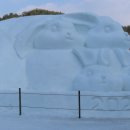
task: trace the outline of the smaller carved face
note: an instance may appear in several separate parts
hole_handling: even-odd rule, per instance
[[[121,91],[123,87],[123,82],[121,76],[122,75],[118,72],[114,72],[108,67],[96,65],[94,66],[92,66],[84,68],[81,72],[76,78],[74,81],[73,88],[75,90],[80,90],[78,89],[85,91]]]
[[[129,48],[130,44],[130,36],[125,32],[123,30],[120,24],[119,24],[112,20],[108,18],[101,18],[100,21],[95,28],[92,28],[88,33],[86,37],[86,42],[85,46],[88,47],[105,48]]]

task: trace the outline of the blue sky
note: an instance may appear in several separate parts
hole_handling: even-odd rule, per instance
[[[28,10],[35,8],[42,8],[51,10],[60,11],[67,13],[78,12],[89,12],[94,13],[98,15],[104,16],[104,15],[112,17],[114,19],[123,25],[130,25],[130,0],[0,0],[0,16],[2,16],[4,14],[12,12],[16,12],[18,13],[23,11]]]

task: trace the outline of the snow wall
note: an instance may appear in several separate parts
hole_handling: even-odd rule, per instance
[[[0,42],[1,46],[0,57],[0,90],[15,90],[20,87],[25,91],[39,91],[60,92],[75,91],[79,90],[84,91],[95,92],[93,93],[99,92],[104,95],[112,96],[111,93],[112,92],[118,97],[122,93],[128,93],[130,89],[130,50],[129,52],[130,44],[130,37],[127,33],[123,31],[122,26],[117,22],[108,17],[102,16],[97,16],[92,14],[86,13],[76,13],[74,14],[70,14],[51,16],[33,16],[14,19],[3,21],[0,22],[0,36],[1,40]],[[99,101],[103,103],[102,99],[96,99],[97,103]],[[124,101],[125,105],[123,106],[128,106],[128,102]],[[94,101],[95,103],[95,98],[93,98],[88,101]],[[122,100],[114,100],[114,102],[118,102]],[[113,105],[112,105],[112,108],[117,108]],[[125,96],[121,96],[123,100]],[[122,110],[126,112],[125,108]],[[118,112],[116,115],[118,118]],[[106,107],[108,105],[103,105]]]

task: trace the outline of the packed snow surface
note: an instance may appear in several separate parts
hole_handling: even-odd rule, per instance
[[[18,87],[25,91],[56,92],[68,92],[80,90],[87,93],[87,97],[91,92],[94,96],[87,98],[83,98],[83,103],[86,100],[88,109],[103,109],[107,110],[110,106],[111,111],[115,109],[119,111],[111,114],[109,112],[101,113],[91,112],[86,116],[97,117],[104,116],[102,117],[114,116],[119,117],[122,110],[127,113],[121,115],[121,117],[129,117],[130,113],[125,111],[130,110],[129,100],[129,96],[124,98],[127,92],[129,93],[130,89],[130,49],[130,37],[127,33],[123,31],[122,26],[117,22],[108,17],[95,15],[87,13],[77,13],[73,14],[58,15],[52,16],[53,15],[40,16],[33,16],[17,18],[0,22],[0,85],[0,91],[7,90],[17,90]],[[63,98],[66,106],[75,105],[76,102],[66,98]],[[63,105],[61,98],[53,98],[59,100],[59,104]],[[113,95],[117,95],[114,99],[109,97]],[[43,101],[48,104],[48,99]],[[32,103],[32,97],[30,97],[30,103]],[[118,106],[120,101],[121,107]],[[96,95],[100,94],[100,98]],[[108,105],[104,103],[108,101]],[[103,96],[107,94],[107,97]],[[81,105],[86,105],[85,103]],[[72,114],[76,113],[70,112]],[[55,100],[52,104],[54,104]]]
[[[50,130],[73,130],[94,130],[129,130],[130,126],[129,120],[116,120],[108,119],[110,120],[104,119],[106,120],[99,119],[101,120],[94,119],[96,120],[89,119],[91,120],[83,119],[80,120],[78,119],[56,118],[50,118],[39,116],[39,117],[31,115],[32,116],[25,116],[21,117],[13,116],[8,115],[10,116],[2,116],[0,117],[1,127],[2,130],[43,130],[41,129]]]

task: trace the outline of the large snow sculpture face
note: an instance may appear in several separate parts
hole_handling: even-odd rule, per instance
[[[34,49],[68,49],[78,46],[83,46],[84,43],[83,38],[82,36],[81,38],[81,35],[77,33],[72,23],[67,23],[66,19],[65,21],[59,22],[61,21],[56,21],[48,23],[44,25],[44,28],[41,28],[38,32],[34,37],[33,46]]]
[[[41,50],[50,49],[71,49],[75,47],[82,46],[84,45],[85,38],[81,34],[77,32],[75,27],[71,21],[72,20],[68,21],[63,15],[62,18],[59,15],[60,20],[57,20],[57,17],[52,18],[54,19],[43,21],[45,22],[40,22],[36,23],[32,26],[30,25],[27,30],[29,31],[24,31],[19,35],[17,37],[14,46],[16,52],[20,58],[22,58],[26,56],[31,50],[38,49],[43,49]]]
[[[122,80],[120,72],[113,73],[111,69],[111,68],[103,66],[98,65],[94,65],[89,67],[84,68],[81,72],[76,78],[74,82],[73,87],[74,90],[91,91],[121,91],[122,89],[123,84],[123,80]]]
[[[128,33],[124,32],[120,24],[117,23],[111,19],[107,17],[101,17],[100,21],[95,28],[91,29],[86,36],[86,41],[85,46],[89,48],[89,47],[100,48],[129,48],[130,46],[130,35],[129,37]]]
[[[66,76],[66,82],[65,87],[70,85],[70,89],[76,90],[80,89],[81,90],[94,91],[92,90],[99,91],[121,91],[123,87],[123,79],[121,75],[123,69],[122,64],[123,58],[115,54],[121,49],[124,51],[125,50],[121,48],[130,48],[130,38],[127,33],[124,32],[120,24],[117,23],[111,19],[107,17],[101,17],[89,14],[76,13],[78,14],[63,15],[51,17],[42,16],[41,21],[36,21],[26,29],[17,36],[15,42],[14,47],[17,53],[20,58],[26,58],[26,68],[29,84],[34,84],[38,82],[41,86],[46,83],[48,88],[48,86],[52,87],[56,85],[56,76],[59,71],[58,76],[58,81],[63,81]],[[76,60],[71,50],[75,47],[79,49],[81,48],[88,49],[87,51],[81,49],[81,55],[76,53],[77,57],[83,59],[79,62],[83,61],[83,67],[85,68],[80,68],[80,64],[77,65]],[[60,56],[58,60],[54,60],[57,55],[54,55],[54,58],[51,57],[53,62],[49,61],[45,69],[44,65],[46,58],[48,61],[48,56],[47,51],[50,51],[51,54],[52,50],[59,51],[58,55]],[[64,67],[67,64],[60,64],[67,55],[72,59],[70,66]],[[42,78],[40,77],[44,77],[49,73],[52,80],[47,82],[47,80],[38,80]],[[38,58],[40,63],[36,62],[38,69],[34,66],[31,68],[29,66],[35,63],[30,61],[36,61]],[[71,71],[68,72],[68,68],[71,68],[72,66],[74,70],[73,72]],[[31,76],[35,69],[37,75]],[[57,67],[57,63],[60,63],[56,70],[55,64]],[[66,73],[62,76],[63,73],[62,68]],[[63,51],[65,51],[66,55],[62,54]],[[115,71],[116,68],[116,73],[113,73],[113,69]],[[54,81],[53,85],[48,83],[51,82],[51,83]],[[46,54],[39,52],[46,52],[47,56]],[[54,67],[54,71],[50,69]],[[96,48],[95,51],[91,48]],[[58,70],[61,66],[61,71]],[[37,51],[37,57],[35,57],[36,53]],[[115,49],[109,49],[111,48],[117,48]],[[125,64],[127,60],[124,60]],[[44,74],[45,76],[39,76]],[[74,85],[72,85],[73,81],[74,81]],[[80,70],[82,72],[79,74]],[[59,84],[64,84],[60,82]],[[107,48],[106,51],[104,48]],[[73,66],[76,65],[76,68]],[[105,50],[100,49],[102,48]],[[77,78],[74,80],[75,77]],[[121,54],[121,52],[118,53]]]

